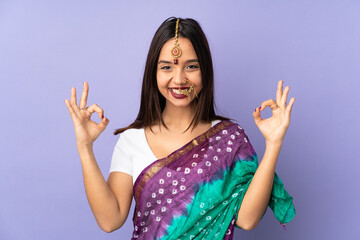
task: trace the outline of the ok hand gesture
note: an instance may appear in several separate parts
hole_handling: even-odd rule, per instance
[[[281,79],[278,83],[276,97],[276,102],[272,99],[267,100],[261,103],[260,108],[256,108],[253,114],[254,119],[257,126],[260,130],[264,137],[267,142],[278,143],[282,143],[284,137],[288,127],[290,123],[290,116],[293,104],[294,104],[295,98],[291,98],[288,105],[286,106],[287,97],[290,87],[286,86],[283,93],[283,82]],[[260,111],[263,111],[268,105],[272,111],[272,117],[266,119],[262,119],[260,115]]]
[[[71,87],[71,102],[65,98],[65,101],[74,125],[77,145],[91,145],[105,129],[109,122],[109,119],[105,118],[103,109],[96,104],[86,107],[89,88],[88,83],[84,81],[84,86],[79,106],[77,105],[76,98],[76,89]],[[102,120],[99,124],[91,120],[91,116],[93,112],[97,112],[99,117]]]

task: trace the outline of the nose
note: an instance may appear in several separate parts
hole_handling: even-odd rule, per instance
[[[174,72],[173,81],[176,85],[184,85],[186,82],[185,74],[182,69],[178,69]]]

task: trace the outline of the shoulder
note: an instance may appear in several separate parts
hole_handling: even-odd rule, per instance
[[[212,127],[218,124],[219,123],[223,121],[219,119],[215,119],[217,120],[213,120],[211,121],[211,125]]]
[[[236,133],[238,135],[239,133],[243,134],[244,133],[245,135],[245,131],[241,124],[237,123],[236,121],[226,120],[222,120],[220,124],[223,124],[223,126],[222,128],[228,129],[226,130],[232,133]]]
[[[232,140],[236,139],[244,144],[250,144],[250,140],[245,130],[242,125],[236,122],[232,121],[229,120],[227,124],[228,124],[228,127],[226,127],[226,131],[228,132]]]
[[[227,121],[228,127],[224,130],[226,130],[227,140],[230,140],[230,145],[233,145],[233,150],[242,158],[246,158],[249,156],[253,156],[256,155],[255,149],[254,149],[246,132],[242,126],[242,125],[236,122],[232,121]],[[229,145],[229,142],[226,142],[227,145]],[[251,158],[248,159],[252,159],[252,157]]]
[[[144,132],[144,129],[142,128],[137,129],[133,128],[129,129],[128,129],[123,132],[119,134],[118,143],[119,144],[134,144],[139,141],[142,140]]]
[[[138,128],[140,129],[133,128],[129,128],[131,129],[128,129],[121,133],[120,135],[124,137],[130,138],[135,137],[141,134],[144,130],[144,128]]]

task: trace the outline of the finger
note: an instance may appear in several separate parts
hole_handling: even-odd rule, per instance
[[[279,80],[278,83],[276,97],[276,102],[278,102],[278,104],[281,100],[281,99],[283,92],[283,80]]]
[[[272,99],[268,99],[270,100],[267,100],[261,103],[260,109],[261,111],[265,109],[268,105],[272,110],[272,111],[277,110],[275,109],[279,108],[275,101]]]
[[[99,124],[100,127],[105,128],[108,124],[110,120],[104,116]]]
[[[259,108],[255,108],[255,111],[253,112],[253,116],[256,124],[260,122],[262,119],[261,117]]]
[[[295,101],[295,98],[291,98],[287,107],[286,108],[286,113],[289,114],[289,118],[291,114],[292,107]]]
[[[72,106],[72,105],[69,100],[65,99],[65,103],[67,107],[70,114],[71,118],[73,118],[77,115],[76,114]]]
[[[85,108],[87,103],[87,99],[88,95],[89,87],[87,83],[88,82],[84,82],[83,86],[83,90],[82,95],[80,100],[80,104],[79,105],[80,109],[83,108]]]
[[[75,111],[75,109],[78,109],[76,97],[76,90],[73,86],[71,89],[71,103]]]
[[[90,106],[87,108],[87,112],[88,110],[92,115],[92,113],[97,112],[100,119],[103,119],[104,114],[104,110],[97,105],[98,104],[94,104]]]
[[[286,104],[288,93],[290,89],[289,85],[288,87],[287,85],[284,90],[284,92],[281,99],[279,103],[279,107],[280,105],[284,110],[286,106]]]

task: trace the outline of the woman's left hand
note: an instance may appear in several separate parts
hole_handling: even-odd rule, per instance
[[[260,108],[256,108],[253,114],[254,119],[257,126],[260,130],[264,137],[266,142],[277,143],[282,143],[283,140],[288,127],[290,123],[290,116],[293,104],[294,104],[295,98],[291,98],[288,105],[286,105],[287,97],[290,87],[286,86],[283,93],[283,82],[281,79],[278,83],[276,98],[276,102],[272,99],[267,100],[261,103]],[[268,105],[272,110],[272,117],[266,119],[262,119],[260,115],[260,111],[263,111]]]

